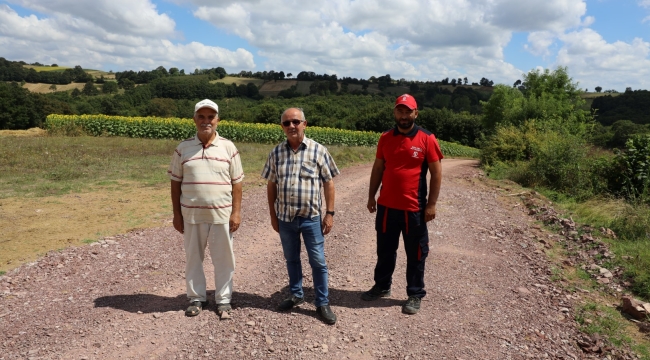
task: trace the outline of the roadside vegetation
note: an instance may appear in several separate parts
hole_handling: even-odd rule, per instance
[[[625,141],[622,149],[607,150],[594,144],[599,134],[595,132],[595,121],[591,113],[582,109],[583,101],[580,91],[568,75],[565,67],[552,71],[532,71],[525,75],[522,88],[518,89],[497,85],[490,100],[484,104],[484,121],[486,136],[482,146],[481,162],[489,176],[496,179],[509,179],[523,186],[537,190],[553,201],[555,209],[563,212],[577,222],[599,228],[611,229],[617,237],[603,237],[616,256],[607,266],[623,268],[629,292],[646,301],[650,301],[650,134],[632,134]],[[586,332],[598,332],[616,345],[631,342],[631,338],[621,338],[620,330],[629,325],[620,312],[604,311],[601,306],[585,305],[581,310],[580,319],[594,318],[590,324],[583,323]],[[642,352],[648,353],[647,340],[636,339],[645,344]]]

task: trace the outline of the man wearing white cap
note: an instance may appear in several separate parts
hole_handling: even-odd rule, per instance
[[[244,177],[243,170],[238,150],[232,142],[218,135],[217,126],[219,122],[218,105],[212,101],[207,99],[196,103],[193,118],[197,131],[195,136],[180,143],[174,152],[168,172],[171,182],[171,195],[173,207],[173,225],[176,230],[183,234],[186,257],[186,279],[187,295],[190,300],[190,305],[184,313],[188,316],[197,316],[208,303],[206,292],[206,280],[203,268],[205,249],[208,242],[214,270],[216,311],[222,319],[228,318],[231,310],[232,281],[235,267],[232,233],[237,230],[241,222],[242,181]]]

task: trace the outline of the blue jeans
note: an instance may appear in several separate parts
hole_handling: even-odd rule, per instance
[[[294,296],[304,298],[302,283],[303,276],[300,255],[301,247],[300,234],[302,234],[312,271],[313,283],[315,291],[315,306],[320,306],[329,305],[328,294],[328,269],[326,263],[324,252],[324,237],[322,233],[320,216],[313,219],[299,217],[295,217],[293,221],[289,222],[279,221],[279,232],[288,270],[290,291]]]

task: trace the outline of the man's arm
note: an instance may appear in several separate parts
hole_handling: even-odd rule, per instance
[[[181,190],[182,183],[178,181],[171,180],[171,197],[173,208],[173,225],[176,230],[181,233],[184,233],[184,225],[183,216],[182,216],[180,199],[182,191]]]
[[[323,184],[324,190],[324,194],[326,206],[326,211],[335,211],[335,188],[333,178],[331,180]],[[328,234],[331,230],[333,226],[333,216],[329,214],[325,214],[322,221],[322,225],[323,235]]]
[[[385,166],[384,167],[385,161],[382,159],[375,159],[371,173],[369,188],[368,200],[367,207],[371,214],[376,211],[376,203],[375,196],[378,190],[381,183]]]
[[[274,205],[277,198],[277,184],[271,181],[267,181],[267,196],[272,227],[275,231],[279,233],[279,227],[278,218],[275,209]]]
[[[230,232],[235,232],[239,228],[241,221],[241,208],[243,188],[243,182],[241,181],[232,185],[232,212],[229,220],[229,224]]]
[[[429,194],[427,204],[425,210],[425,222],[435,219],[436,213],[436,203],[439,195],[441,183],[442,175],[442,170],[441,161],[436,161],[428,164],[429,170],[431,175],[429,187]]]

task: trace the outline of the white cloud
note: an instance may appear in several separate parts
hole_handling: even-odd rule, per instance
[[[243,49],[229,50],[224,48],[208,46],[194,42],[187,44],[172,43],[169,39],[175,36],[174,22],[166,15],[157,14],[153,5],[147,1],[137,0],[128,1],[133,6],[127,6],[124,0],[96,1],[92,4],[80,3],[75,1],[61,0],[38,2],[30,0],[21,0],[20,6],[31,8],[48,16],[42,18],[32,15],[22,17],[7,5],[0,4],[0,43],[4,49],[2,56],[10,59],[74,65],[81,65],[86,68],[149,70],[158,66],[183,68],[184,63],[188,65],[187,71],[192,71],[196,68],[211,68],[216,65],[233,68],[251,69],[255,67],[252,53]],[[120,7],[132,9],[133,12],[119,12]],[[100,20],[96,14],[102,15]]]
[[[533,32],[528,35],[528,44],[523,45],[525,46],[523,47],[534,55],[539,56],[546,56],[550,55],[549,47],[554,43],[557,35],[553,33],[546,31],[542,31],[538,32]]]
[[[88,4],[74,0],[50,0],[46,1],[32,0],[11,0],[10,2],[17,4],[25,8],[32,9],[41,13],[54,15],[58,17],[73,18],[78,21],[90,23],[111,33],[126,34],[147,37],[156,37],[173,35],[175,23],[168,15],[158,13],[155,6],[148,0],[94,0]]]
[[[621,90],[629,86],[646,89],[650,87],[650,43],[645,41],[640,38],[636,38],[630,43],[619,41],[612,43],[607,43],[600,34],[590,29],[584,29],[579,31],[571,32],[560,37],[564,44],[558,53],[556,64],[569,67],[570,73],[575,80],[580,80],[581,87],[592,89],[598,85]]]

